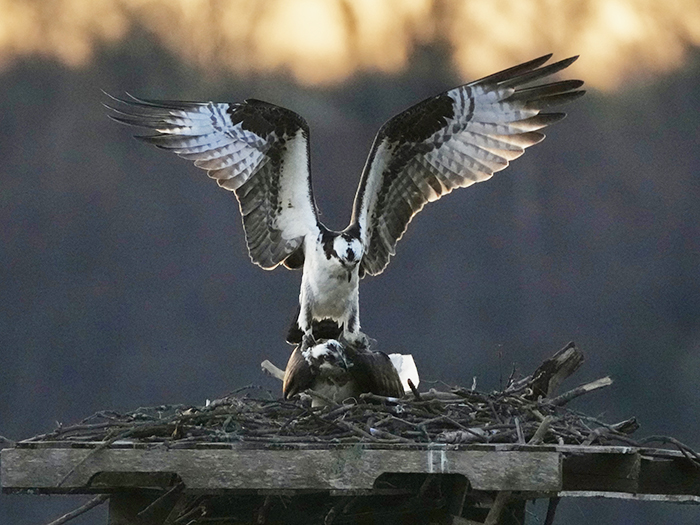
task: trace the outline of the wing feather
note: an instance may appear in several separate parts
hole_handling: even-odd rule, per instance
[[[315,375],[307,361],[303,357],[298,345],[291,354],[286,367],[283,382],[283,398],[287,399],[311,387],[315,377]]]
[[[370,392],[380,396],[400,397],[404,396],[404,389],[398,373],[387,354],[381,352],[362,350],[356,350],[350,347],[346,347],[346,353],[353,365],[349,370],[357,384],[359,392]]]
[[[234,192],[240,206],[249,254],[253,262],[266,269],[275,268],[302,246],[304,237],[309,234],[317,235],[319,229],[309,170],[308,126],[300,116],[289,110],[262,101],[252,100],[234,104],[147,100],[133,97],[129,101],[110,97],[119,107],[106,106],[112,111],[110,117],[119,122],[148,129],[151,134],[136,136],[141,140],[190,160],[199,168],[203,169],[223,188]]]
[[[545,55],[422,101],[391,119],[379,131],[364,169],[354,202],[351,226],[359,229],[364,248],[361,270],[363,274],[377,275],[383,271],[413,216],[427,204],[456,189],[486,180],[523,154],[525,149],[543,140],[545,136],[539,130],[565,118],[562,112],[546,112],[549,108],[569,102],[583,95],[581,80],[567,80],[531,85],[568,67],[578,57],[573,57],[547,65],[551,55]]]

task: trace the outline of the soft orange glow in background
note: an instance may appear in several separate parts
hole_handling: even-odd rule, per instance
[[[414,46],[443,40],[451,47],[455,64],[465,79],[473,78],[553,50],[559,56],[583,54],[573,74],[584,77],[589,85],[604,89],[615,88],[631,75],[645,76],[681,67],[687,48],[700,45],[700,2],[694,0],[659,1],[655,0],[492,0],[437,1],[431,0],[65,0],[42,1],[0,0],[0,66],[28,56],[52,57],[74,68],[88,65],[98,46],[117,44],[137,25],[152,34],[162,45],[189,62],[209,71],[258,72],[287,71],[303,84],[321,84],[341,81],[356,71],[398,72],[404,67]]]

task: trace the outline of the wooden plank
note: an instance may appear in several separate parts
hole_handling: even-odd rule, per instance
[[[650,501],[689,504],[688,503],[700,504],[700,496],[692,495],[658,494],[648,494],[620,492],[592,491],[562,491],[557,494],[561,497],[585,497],[632,500],[639,501]]]
[[[444,473],[465,475],[474,490],[557,491],[562,489],[561,459],[559,453],[535,451],[507,451],[451,450],[444,446],[415,450],[380,450],[353,446],[335,449],[294,450],[240,449],[236,450],[108,449],[96,450],[71,448],[3,449],[1,476],[4,491],[36,489],[46,492],[96,492],[91,480],[98,474],[106,472],[170,473],[179,476],[189,491],[262,490],[302,489],[307,490],[372,490],[375,479],[382,473]]]

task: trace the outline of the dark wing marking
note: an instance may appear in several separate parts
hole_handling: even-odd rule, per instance
[[[221,187],[234,192],[239,202],[249,253],[253,262],[266,269],[272,269],[291,257],[288,267],[297,268],[303,261],[303,238],[308,234],[319,234],[309,170],[308,126],[301,116],[287,109],[257,100],[249,100],[236,104],[207,102],[153,101],[140,99],[122,100],[111,97],[119,107],[106,106],[114,113],[109,116],[118,122],[150,129],[152,133],[138,138],[193,161],[197,167],[207,170],[209,177],[214,178]]]
[[[404,396],[404,389],[397,371],[387,354],[380,352],[364,350],[357,350],[348,345],[346,349],[346,354],[352,366],[349,370],[355,382],[360,393],[370,392],[381,396],[400,397]]]
[[[457,188],[486,180],[496,172],[504,169],[528,147],[540,142],[544,137],[538,130],[564,118],[565,114],[543,111],[549,108],[576,99],[585,92],[577,89],[584,83],[578,80],[570,80],[526,87],[531,83],[549,76],[569,66],[577,56],[545,66],[551,55],[546,55],[422,101],[388,121],[379,131],[364,169],[354,202],[351,227],[359,227],[364,249],[360,272],[376,275],[382,272],[395,252],[395,247],[411,220],[424,206]]]
[[[287,399],[310,388],[313,384],[316,375],[309,364],[302,355],[299,344],[293,351],[287,363],[283,380],[283,398]]]

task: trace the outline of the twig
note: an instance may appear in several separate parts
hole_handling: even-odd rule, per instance
[[[324,402],[325,405],[330,406],[334,406],[334,407],[340,404],[332,399],[312,390],[306,390],[305,393]]]
[[[532,389],[532,398],[536,400],[539,396],[550,397],[560,384],[564,380],[575,372],[584,363],[584,357],[582,352],[576,348],[574,342],[570,342],[553,356],[542,363],[533,374],[528,386]]]
[[[283,381],[284,379],[285,372],[266,359],[261,363],[261,367],[262,371],[267,373],[273,377],[279,380]]]
[[[367,432],[363,430],[355,425],[344,420],[341,419],[334,422],[337,424],[337,425],[347,429],[360,436],[375,442],[376,438]]]
[[[267,519],[269,512],[269,510],[272,504],[272,495],[266,495],[262,506],[258,510],[256,520],[256,525],[263,525],[267,523]]]
[[[592,391],[609,386],[614,382],[609,376],[597,380],[580,386],[556,397],[542,403],[556,406],[560,406],[564,405],[573,399]]]
[[[414,396],[415,400],[420,401],[421,399],[421,395],[418,391],[412,380],[408,377],[407,382],[409,387]]]
[[[548,507],[544,525],[553,525],[556,509],[560,501],[561,497],[554,497],[549,499]]]
[[[518,443],[523,444],[525,444],[525,440],[523,432],[521,427],[519,418],[515,416],[514,420],[518,442]]]
[[[401,402],[401,399],[395,397],[383,396],[378,395],[371,393],[364,393],[359,396],[361,400],[369,400],[377,402],[388,403],[393,403],[395,404]]]
[[[590,432],[589,436],[582,442],[582,446],[588,446],[595,442],[595,441],[609,433],[609,431],[603,428],[597,428]]]
[[[185,488],[185,484],[183,482],[179,482],[138,513],[137,516],[139,518],[143,518],[148,515],[156,509],[162,505],[162,503],[173,495],[180,492]]]
[[[112,438],[102,442],[100,445],[93,449],[75,465],[73,466],[57,485],[59,487],[84,463],[97,452],[108,447],[119,440],[130,436],[138,432],[141,428],[141,426],[135,426],[128,430],[119,434]]]
[[[488,401],[488,405],[490,408],[495,420],[499,423],[503,423],[503,421],[496,410],[494,405],[493,400],[489,399]]]
[[[113,443],[120,439],[127,437],[135,432],[137,430],[133,428],[120,434],[111,439],[104,441],[98,446],[89,452],[65,474],[58,484],[58,487],[62,486],[63,484],[76,470],[78,468],[97,452],[104,449],[108,447]]]
[[[546,434],[551,424],[554,419],[553,416],[546,416],[539,426],[535,433],[527,444],[532,445],[538,445],[543,441]]]
[[[101,504],[108,500],[110,496],[107,494],[101,494],[89,500],[86,504],[79,507],[57,519],[47,524],[48,525],[62,525]]]
[[[196,523],[197,519],[205,515],[207,509],[206,508],[205,504],[200,504],[175,519],[172,523],[175,525],[183,523]],[[194,519],[190,521],[191,518],[195,518]],[[196,514],[200,514],[197,517]]]
[[[331,525],[334,521],[338,514],[344,512],[346,508],[354,498],[350,497],[342,497],[339,502],[332,506],[332,507],[324,517],[324,525]]]
[[[700,466],[700,454],[696,452],[691,448],[673,437],[654,435],[639,440],[640,445],[652,442],[657,442],[673,444],[696,466]]]
[[[511,491],[501,491],[497,493],[491,508],[484,522],[484,525],[497,525],[503,510],[509,501],[511,496]]]
[[[1,435],[0,436],[0,445],[6,444],[9,445],[14,446],[16,443],[16,441],[12,440]]]

